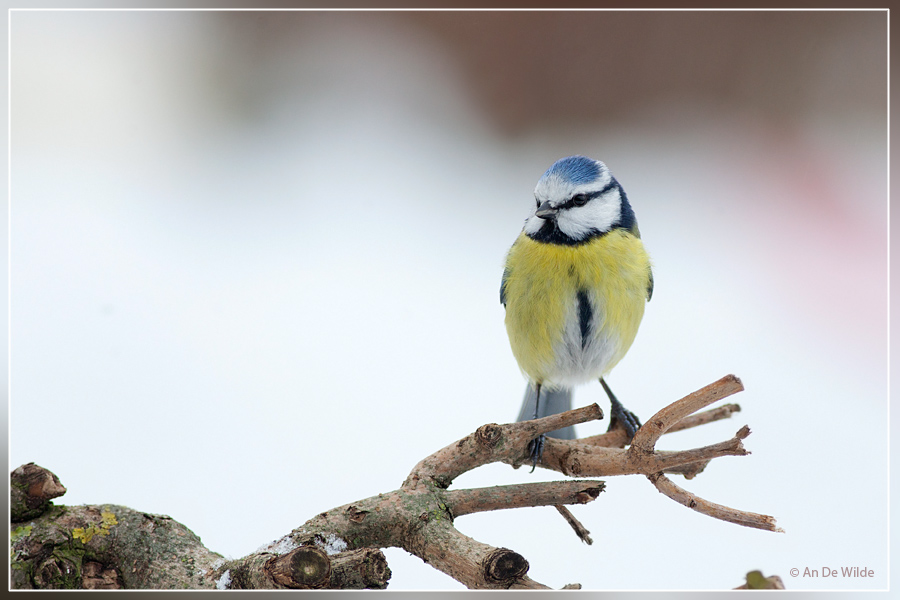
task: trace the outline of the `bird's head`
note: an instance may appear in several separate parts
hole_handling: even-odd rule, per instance
[[[570,244],[579,244],[606,233],[615,228],[623,228],[638,233],[633,211],[621,186],[611,174],[604,163],[582,156],[573,156],[557,160],[541,177],[534,190],[535,202],[534,211],[525,222],[524,232],[535,240],[553,243]]]

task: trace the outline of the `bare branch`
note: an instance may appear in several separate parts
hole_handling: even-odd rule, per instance
[[[431,482],[442,488],[447,488],[457,476],[476,468],[497,461],[510,462],[526,460],[525,452],[528,442],[541,434],[568,426],[602,418],[603,414],[597,403],[589,406],[535,420],[502,425],[492,424],[483,425],[473,433],[427,457],[415,466],[402,487],[407,489],[414,488],[425,482]]]
[[[422,536],[418,541],[422,546],[416,548],[415,554],[428,556],[428,563],[460,582],[470,589],[549,589],[526,576],[529,566],[528,561],[518,553],[505,548],[496,548],[477,541],[463,534],[453,527],[446,527],[436,536]]]
[[[739,404],[726,404],[719,407],[691,415],[684,418],[668,429],[665,434],[696,427],[731,417],[732,414],[741,410]],[[600,434],[579,439],[579,443],[612,448],[624,448],[628,443],[627,433],[622,427]]]
[[[682,470],[685,465],[691,465],[687,472],[696,473],[700,463],[722,456],[739,456],[749,454],[738,438],[699,448],[681,451],[670,451],[642,452],[631,447],[627,449],[612,448],[583,444],[575,440],[560,440],[549,438],[545,440],[544,451],[540,466],[574,477],[600,477],[617,475],[640,474],[647,475],[663,471]]]
[[[744,390],[741,380],[733,375],[727,375],[721,379],[700,389],[665,407],[652,416],[636,433],[630,447],[639,452],[652,453],[660,436],[686,417],[725,397]]]
[[[589,534],[590,533],[576,517],[571,512],[567,507],[558,504],[554,506],[575,532],[578,537],[585,543],[592,546],[593,541]]]
[[[583,504],[593,501],[605,487],[602,481],[578,481],[543,482],[449,491],[445,495],[445,503],[454,518],[468,514],[493,510],[565,504]]]
[[[740,412],[741,408],[739,404],[730,403],[708,410],[693,414],[684,418],[669,428],[666,432],[667,434],[696,427],[731,417],[733,413]]]
[[[14,587],[152,588],[169,587],[251,589],[385,587],[391,572],[378,548],[400,547],[472,589],[547,589],[527,576],[528,560],[512,550],[490,546],[463,535],[454,525],[455,518],[478,512],[534,506],[554,506],[584,542],[591,544],[589,533],[564,505],[590,502],[597,498],[606,484],[592,480],[544,482],[460,490],[447,490],[458,475],[494,461],[517,467],[529,460],[528,443],[540,434],[603,417],[597,404],[532,421],[501,425],[489,424],[418,462],[400,488],[320,513],[286,536],[242,559],[226,561],[203,547],[197,537],[167,517],[148,515],[123,507],[78,507],[56,510],[48,500],[66,491],[53,474],[34,465],[25,465],[12,473],[14,514],[37,514],[41,517],[11,531]],[[595,477],[634,474],[646,475],[665,496],[708,516],[746,526],[779,532],[774,518],[718,505],[693,495],[671,482],[663,473],[679,473],[691,479],[716,457],[748,455],[742,442],[751,432],[745,425],[732,439],[698,448],[676,451],[658,451],[654,449],[660,435],[726,418],[740,409],[733,404],[694,414],[711,403],[743,389],[740,380],[732,374],[657,411],[635,435],[629,447],[621,429],[581,440],[546,439],[540,466],[574,477]],[[32,534],[32,528],[44,521],[54,531],[72,531],[71,536],[57,539]],[[147,547],[144,531],[158,533],[160,546]]]
[[[660,492],[679,503],[700,513],[721,520],[730,522],[744,526],[776,532],[784,532],[781,528],[777,527],[775,517],[743,511],[710,502],[690,493],[676,485],[663,474],[647,476]]]

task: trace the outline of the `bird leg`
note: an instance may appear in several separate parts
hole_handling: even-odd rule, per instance
[[[528,445],[529,455],[532,460],[532,467],[531,472],[533,472],[543,453],[545,435],[542,434],[531,440]],[[536,393],[534,415],[534,419],[539,418],[539,410],[541,386],[541,383],[535,383]]]
[[[617,423],[621,423],[628,435],[629,442],[633,438],[637,430],[641,427],[641,423],[638,417],[633,413],[625,408],[617,398],[603,378],[601,377],[600,382],[609,398],[611,405],[611,416],[608,431],[612,431],[615,427]]]

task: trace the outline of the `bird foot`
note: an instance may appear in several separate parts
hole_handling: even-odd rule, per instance
[[[529,456],[532,461],[532,468],[530,472],[534,471],[538,462],[539,462],[542,456],[545,438],[545,434],[542,434],[529,442],[528,446]]]
[[[629,443],[641,425],[639,418],[633,413],[625,408],[620,402],[614,402],[611,407],[611,417],[608,431],[612,431],[620,423],[627,433]]]

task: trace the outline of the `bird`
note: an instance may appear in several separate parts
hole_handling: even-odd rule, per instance
[[[603,162],[578,155],[558,159],[539,179],[534,190],[535,203],[521,231],[506,256],[500,289],[501,304],[505,307],[505,324],[512,352],[528,382],[518,421],[534,419],[571,409],[572,386],[599,380],[611,403],[610,430],[620,421],[631,439],[642,424],[636,415],[622,406],[604,378],[624,356],[633,343],[654,287],[651,262],[643,244],[634,211],[624,190]],[[532,472],[540,459],[544,443],[543,434],[529,443]],[[546,434],[560,439],[574,439],[573,426]]]

